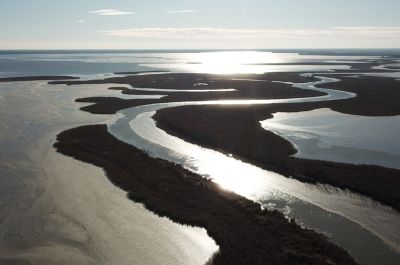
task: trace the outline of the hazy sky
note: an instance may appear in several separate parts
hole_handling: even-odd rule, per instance
[[[71,0],[67,1],[57,0],[0,0],[0,49],[12,49],[31,48],[35,49],[86,48],[124,48],[131,49],[174,48],[178,49],[187,48],[400,48],[400,0],[242,0],[209,0],[191,1],[168,0],[163,1],[149,0]]]

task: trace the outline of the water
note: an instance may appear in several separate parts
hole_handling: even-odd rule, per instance
[[[202,264],[218,249],[203,229],[187,228],[157,217],[125,198],[124,193],[110,184],[100,170],[55,153],[50,147],[57,132],[80,124],[109,122],[109,129],[115,136],[156,156],[178,163],[217,182],[226,188],[259,202],[265,207],[281,210],[287,217],[295,217],[299,224],[324,233],[349,252],[362,264],[399,264],[400,220],[398,212],[361,196],[327,186],[310,185],[269,172],[211,150],[202,148],[171,136],[156,127],[151,117],[158,109],[182,105],[205,104],[260,104],[306,102],[352,98],[354,94],[341,91],[318,89],[316,85],[337,81],[331,77],[320,81],[294,85],[300,88],[329,92],[324,96],[304,99],[190,102],[158,104],[127,109],[114,116],[90,115],[77,110],[84,105],[72,103],[74,98],[89,96],[114,96],[129,98],[134,96],[104,89],[110,85],[79,86],[73,87],[47,85],[43,82],[33,82],[0,84],[1,171],[0,184],[1,221],[0,260],[28,260],[36,264],[63,264],[65,256],[75,264],[124,264],[134,260],[154,264]],[[213,52],[208,51],[43,51],[39,53],[30,51],[12,52],[0,52],[0,76],[57,75],[76,75],[84,79],[112,77],[114,72],[157,70],[216,73],[259,73],[267,71],[318,71],[350,68],[347,64],[358,63],[362,64],[379,59],[393,51],[300,51],[282,51],[278,52],[264,51]],[[400,71],[393,70],[379,75],[398,78]],[[165,93],[180,93],[172,89],[151,97],[160,98]],[[383,119],[377,118],[376,129],[381,131]],[[326,144],[315,144],[319,151],[327,148]],[[315,137],[318,131],[315,127],[307,131]],[[324,133],[320,133],[318,140],[327,141]],[[194,89],[193,93],[204,93],[204,90]],[[372,139],[377,135],[368,135],[366,139]],[[383,146],[378,151],[389,152]],[[135,89],[149,91],[148,87]],[[150,254],[147,245],[152,245]],[[361,147],[356,146],[355,154]],[[334,130],[346,127],[341,125]]]
[[[54,75],[74,75],[93,74],[134,71],[159,70],[166,70],[192,72],[223,73],[259,73],[269,71],[312,71],[338,69],[349,69],[346,63],[363,62],[380,58],[376,55],[363,56],[327,55],[303,55],[290,51],[281,53],[257,51],[223,52],[196,51],[196,52],[172,51],[100,51],[96,52],[90,51],[44,51],[40,52],[24,51],[5,51],[0,53],[0,76]],[[338,64],[326,65],[313,65],[317,63],[327,63],[338,60]],[[301,63],[307,65],[290,65]]]
[[[261,122],[262,127],[267,130],[272,131],[288,140],[295,145],[298,151],[294,156],[303,158],[325,160],[356,164],[366,164],[377,165],[400,169],[400,143],[397,138],[400,131],[400,116],[384,117],[368,117],[355,115],[343,114],[327,109],[318,109],[316,110],[293,113],[275,113],[273,118]]]
[[[140,204],[134,203],[126,198],[126,194],[109,182],[101,169],[58,154],[52,147],[55,137],[60,131],[86,124],[106,123],[118,117],[114,115],[92,115],[78,110],[82,105],[74,102],[75,98],[95,95],[120,96],[118,91],[106,90],[111,85],[81,85],[79,89],[61,85],[47,85],[43,82],[14,82],[0,84],[0,264],[43,264],[74,264],[78,265],[97,264],[204,264],[217,249],[216,245],[203,229],[178,225],[165,218],[160,218],[148,211]],[[133,95],[123,97],[135,98]]]
[[[333,241],[346,249],[362,264],[398,264],[400,260],[400,233],[397,229],[400,225],[400,215],[388,207],[380,205],[364,197],[327,186],[317,186],[305,184],[293,179],[289,179],[274,173],[266,171],[217,152],[194,145],[172,136],[157,128],[152,118],[156,111],[164,108],[187,105],[222,104],[259,104],[307,102],[326,100],[333,100],[354,97],[352,93],[315,87],[324,83],[335,82],[337,79],[323,78],[319,81],[294,85],[301,88],[322,91],[330,94],[323,96],[303,99],[265,100],[233,100],[167,103],[135,107],[121,111],[122,117],[109,127],[110,132],[120,139],[144,150],[153,156],[162,158],[182,165],[190,170],[207,177],[218,183],[224,187],[250,199],[258,201],[268,208],[281,210],[289,217],[295,217],[302,226],[312,228],[329,236]]]

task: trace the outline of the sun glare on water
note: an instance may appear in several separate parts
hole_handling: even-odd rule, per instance
[[[181,72],[208,73],[213,74],[251,74],[249,73],[258,74],[281,70],[275,64],[279,64],[287,62],[287,58],[292,58],[293,54],[282,54],[269,52],[249,51],[226,51],[222,52],[210,52],[188,53],[176,53],[172,58],[173,60],[168,62],[168,59],[162,63],[154,61],[150,63],[143,64],[143,66],[164,69]]]
[[[142,66],[177,72],[204,73],[211,74],[261,74],[269,72],[291,72],[314,71],[348,69],[352,66],[344,64],[332,65],[316,65],[315,62],[326,62],[329,58],[319,56],[301,56],[297,53],[279,53],[259,51],[224,51],[222,52],[209,52],[187,53],[176,53],[167,55],[163,54],[153,54],[154,57],[150,61],[140,64]],[[301,62],[304,64],[292,64]]]
[[[216,52],[202,53],[190,54],[187,59],[189,63],[186,65],[191,71],[198,72],[202,72],[218,74],[250,73],[264,73],[263,64],[280,63],[283,61],[275,54],[268,52],[261,52],[247,51],[245,52]]]

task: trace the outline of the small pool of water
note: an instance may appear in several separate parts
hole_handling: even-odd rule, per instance
[[[298,151],[294,156],[304,158],[333,161],[346,163],[378,165],[388,167],[400,169],[400,142],[398,139],[400,131],[400,116],[382,117],[370,117],[345,114],[339,113],[329,109],[324,108],[309,111],[290,113],[275,113],[272,119],[268,119],[261,122],[262,127],[267,130],[271,131],[291,142]]]

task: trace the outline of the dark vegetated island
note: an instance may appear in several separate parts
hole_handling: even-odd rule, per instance
[[[190,142],[231,154],[235,157],[274,172],[306,182],[328,184],[358,192],[400,210],[400,195],[398,191],[400,184],[400,171],[377,166],[363,165],[356,165],[317,160],[302,159],[290,156],[296,153],[296,150],[290,142],[275,134],[262,128],[259,121],[272,117],[272,113],[276,112],[278,106],[271,106],[271,108],[255,107],[250,108],[237,106],[186,106],[159,110],[154,117],[159,127],[169,133]],[[278,111],[285,111],[284,106]]]
[[[170,72],[167,70],[150,70],[146,71],[139,71],[123,72],[116,72],[113,74],[120,75],[131,75],[144,74],[157,73],[166,72]]]
[[[342,82],[324,84],[322,87],[356,93],[356,97],[350,99],[330,102],[321,102],[321,106],[325,106],[335,111],[347,114],[367,116],[387,116],[400,115],[400,81],[393,78],[363,76],[355,77],[351,77],[344,75],[346,76],[339,76]],[[333,78],[338,77],[337,75],[332,75]]]
[[[208,233],[219,245],[220,250],[213,258],[214,264],[283,264],[287,265],[332,264],[344,265],[349,264],[355,264],[354,260],[344,251],[315,232],[299,227],[295,222],[286,220],[282,214],[276,211],[261,210],[260,205],[233,193],[222,189],[216,184],[167,161],[151,158],[140,150],[116,139],[107,130],[106,125],[94,125],[80,127],[63,132],[58,135],[55,147],[61,153],[103,168],[109,178],[114,184],[127,191],[130,199],[144,204],[146,208],[161,216],[166,216],[178,223],[204,227]]]
[[[109,89],[120,90],[125,94],[134,95],[164,95],[166,96],[158,100],[152,99],[124,99],[108,97],[90,97],[76,100],[79,102],[96,103],[81,108],[82,110],[97,114],[112,114],[122,109],[135,106],[156,103],[170,102],[189,101],[221,100],[228,99],[275,99],[312,97],[325,95],[324,93],[316,91],[311,91],[293,87],[289,84],[277,83],[272,81],[284,81],[307,82],[319,80],[311,77],[302,77],[297,74],[291,73],[273,73],[262,75],[216,75],[194,74],[187,73],[181,74],[172,73],[164,74],[137,75],[85,81],[80,80],[64,81],[53,81],[48,84],[65,84],[69,85],[90,84],[117,84],[130,85],[134,87],[145,88],[185,90],[192,89],[200,90],[225,89],[235,89],[235,91],[191,93],[183,91],[175,93],[160,91],[143,91],[114,86]],[[199,86],[198,83],[207,83],[207,86]]]
[[[246,81],[257,80],[271,81],[294,82],[298,83],[302,82],[319,81],[311,77],[304,77],[295,72],[277,72],[262,74],[241,74],[229,75],[231,74],[223,75],[210,74],[192,73],[168,73],[158,74],[156,73],[144,75],[135,75],[135,73],[144,73],[142,72],[125,72],[125,74],[134,74],[129,76],[114,77],[102,79],[88,80],[81,80],[70,82],[50,82],[54,84],[101,84],[105,83],[128,84],[138,87],[156,88],[179,89],[189,89],[199,82],[209,82],[207,87],[203,87],[205,89],[215,88],[215,82],[220,81],[235,81],[249,79]],[[196,89],[200,89],[202,87],[197,87]]]
[[[240,159],[257,165],[265,169],[274,171],[289,177],[293,177],[305,182],[329,184],[354,191],[365,195],[400,210],[400,195],[397,190],[400,185],[400,170],[368,165],[356,165],[290,157],[297,152],[290,142],[279,136],[262,128],[258,122],[272,117],[273,113],[280,112],[293,112],[306,111],[321,108],[330,108],[335,111],[347,114],[371,116],[379,116],[400,115],[400,82],[394,79],[374,77],[344,77],[340,76],[341,82],[324,84],[323,87],[357,93],[356,97],[350,99],[321,102],[286,104],[274,104],[258,106],[219,105],[209,106],[187,106],[159,110],[154,117],[158,126],[170,134],[197,144],[231,154]]]
[[[377,166],[357,165],[295,158],[290,156],[297,151],[288,141],[260,127],[259,121],[271,118],[274,112],[296,112],[324,108],[330,108],[335,111],[348,114],[372,116],[400,115],[400,82],[395,79],[363,76],[357,78],[346,75],[331,75],[327,73],[322,76],[340,78],[342,82],[325,84],[322,87],[357,93],[356,97],[344,100],[326,101],[306,103],[257,105],[188,106],[159,110],[155,116],[157,126],[171,134],[191,142],[227,153],[268,170],[274,171],[310,183],[322,183],[353,190],[400,210],[400,194],[396,191],[400,184],[400,171]],[[127,84],[138,87],[181,89],[200,88],[194,84],[207,81],[206,89],[234,87],[238,91],[226,92],[194,93],[173,93],[140,91],[123,88],[116,88],[127,94],[166,94],[167,96],[159,100],[129,99],[98,97],[80,99],[76,101],[95,103],[80,109],[93,113],[109,114],[125,108],[153,103],[221,99],[246,99],[306,97],[323,95],[323,93],[295,88],[288,84],[275,83],[271,81],[300,82],[308,82],[318,80],[313,77],[304,77],[296,73],[269,73],[261,75],[233,75],[184,74],[170,73],[139,76],[116,77],[102,80],[76,81],[55,81],[51,83],[67,84],[104,83]]]
[[[103,168],[112,182],[127,191],[130,199],[142,203],[149,209],[161,216],[166,216],[179,223],[204,227],[220,247],[220,251],[214,258],[215,264],[353,264],[352,258],[344,251],[313,231],[302,229],[292,221],[288,222],[280,212],[261,210],[259,205],[231,192],[222,189],[216,184],[167,161],[152,158],[136,148],[120,141],[109,134],[105,125],[92,125],[65,131],[58,136],[55,146],[59,152]],[[400,114],[400,107],[395,104],[398,95],[395,91],[399,84],[394,80],[345,77],[342,83],[328,85],[333,88],[358,93],[359,97],[340,101],[252,106],[188,106],[160,110],[155,116],[158,126],[171,134],[192,142],[228,153],[265,168],[308,182],[326,183],[360,192],[399,209],[399,196],[396,189],[400,183],[399,171],[375,166],[361,166],[330,162],[299,159],[290,157],[296,151],[290,143],[278,136],[261,128],[259,121],[269,118],[276,112],[292,112],[310,110],[323,107],[346,113],[366,115],[389,115]],[[178,93],[141,91],[118,87],[112,87],[125,93],[142,95],[165,94],[163,99],[124,99],[108,97],[83,98],[76,101],[95,103],[81,109],[93,113],[114,113],[125,108],[153,103],[218,99],[245,99],[307,97],[323,95],[322,92],[302,90],[287,84],[279,84],[271,81],[308,82],[318,80],[311,77],[302,77],[295,73],[273,73],[262,75],[225,76],[169,73],[130,76],[86,81],[53,81],[54,84],[129,84],[136,87],[176,89],[198,89],[235,88],[236,92]],[[376,106],[384,97],[379,93],[392,95],[394,100],[370,111],[368,104]],[[380,92],[375,91],[376,85],[380,85]],[[197,86],[198,83],[207,83],[207,86]]]

